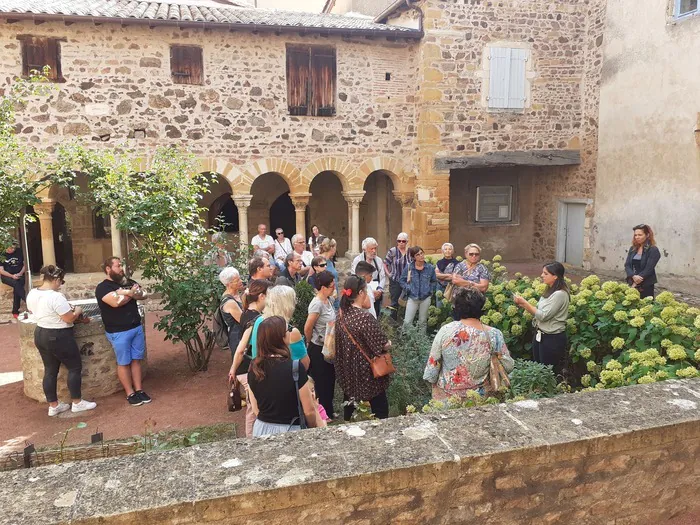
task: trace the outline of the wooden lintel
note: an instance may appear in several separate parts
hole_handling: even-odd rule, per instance
[[[581,163],[580,150],[532,150],[528,151],[501,151],[469,156],[435,158],[435,170],[442,171],[453,169],[474,169],[496,167],[533,166],[537,167],[556,166],[577,165]]]
[[[6,19],[6,21],[7,24],[12,24],[20,22],[19,21],[19,19],[13,19],[10,18]]]

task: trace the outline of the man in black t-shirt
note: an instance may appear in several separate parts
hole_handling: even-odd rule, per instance
[[[131,406],[139,406],[152,400],[142,389],[142,378],[141,361],[146,353],[145,337],[136,301],[146,298],[138,283],[126,278],[121,261],[118,257],[111,257],[102,264],[107,278],[97,286],[95,293],[105,328],[107,338],[111,343],[116,355],[118,377],[127,395],[127,400]]]
[[[19,315],[19,309],[22,301],[26,302],[25,281],[26,265],[25,265],[22,251],[15,243],[7,248],[4,255],[4,260],[0,265],[0,281],[13,288],[13,303],[12,314],[16,320]]]

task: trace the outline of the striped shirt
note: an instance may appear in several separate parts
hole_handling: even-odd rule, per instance
[[[403,256],[399,251],[397,246],[390,248],[384,260],[385,264],[392,270],[390,276],[393,281],[399,281],[404,269],[412,260],[407,249],[405,254]]]

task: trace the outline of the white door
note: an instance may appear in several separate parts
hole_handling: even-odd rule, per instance
[[[557,258],[560,262],[564,262],[576,266],[583,266],[584,233],[585,213],[586,204],[582,203],[560,203],[559,210],[558,230],[557,239]]]

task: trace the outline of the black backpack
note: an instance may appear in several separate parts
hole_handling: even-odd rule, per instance
[[[233,300],[233,297],[229,295],[225,295],[222,300],[213,317],[213,321],[212,330],[215,344],[223,350],[229,349],[229,328],[223,317],[222,308],[229,300]]]

